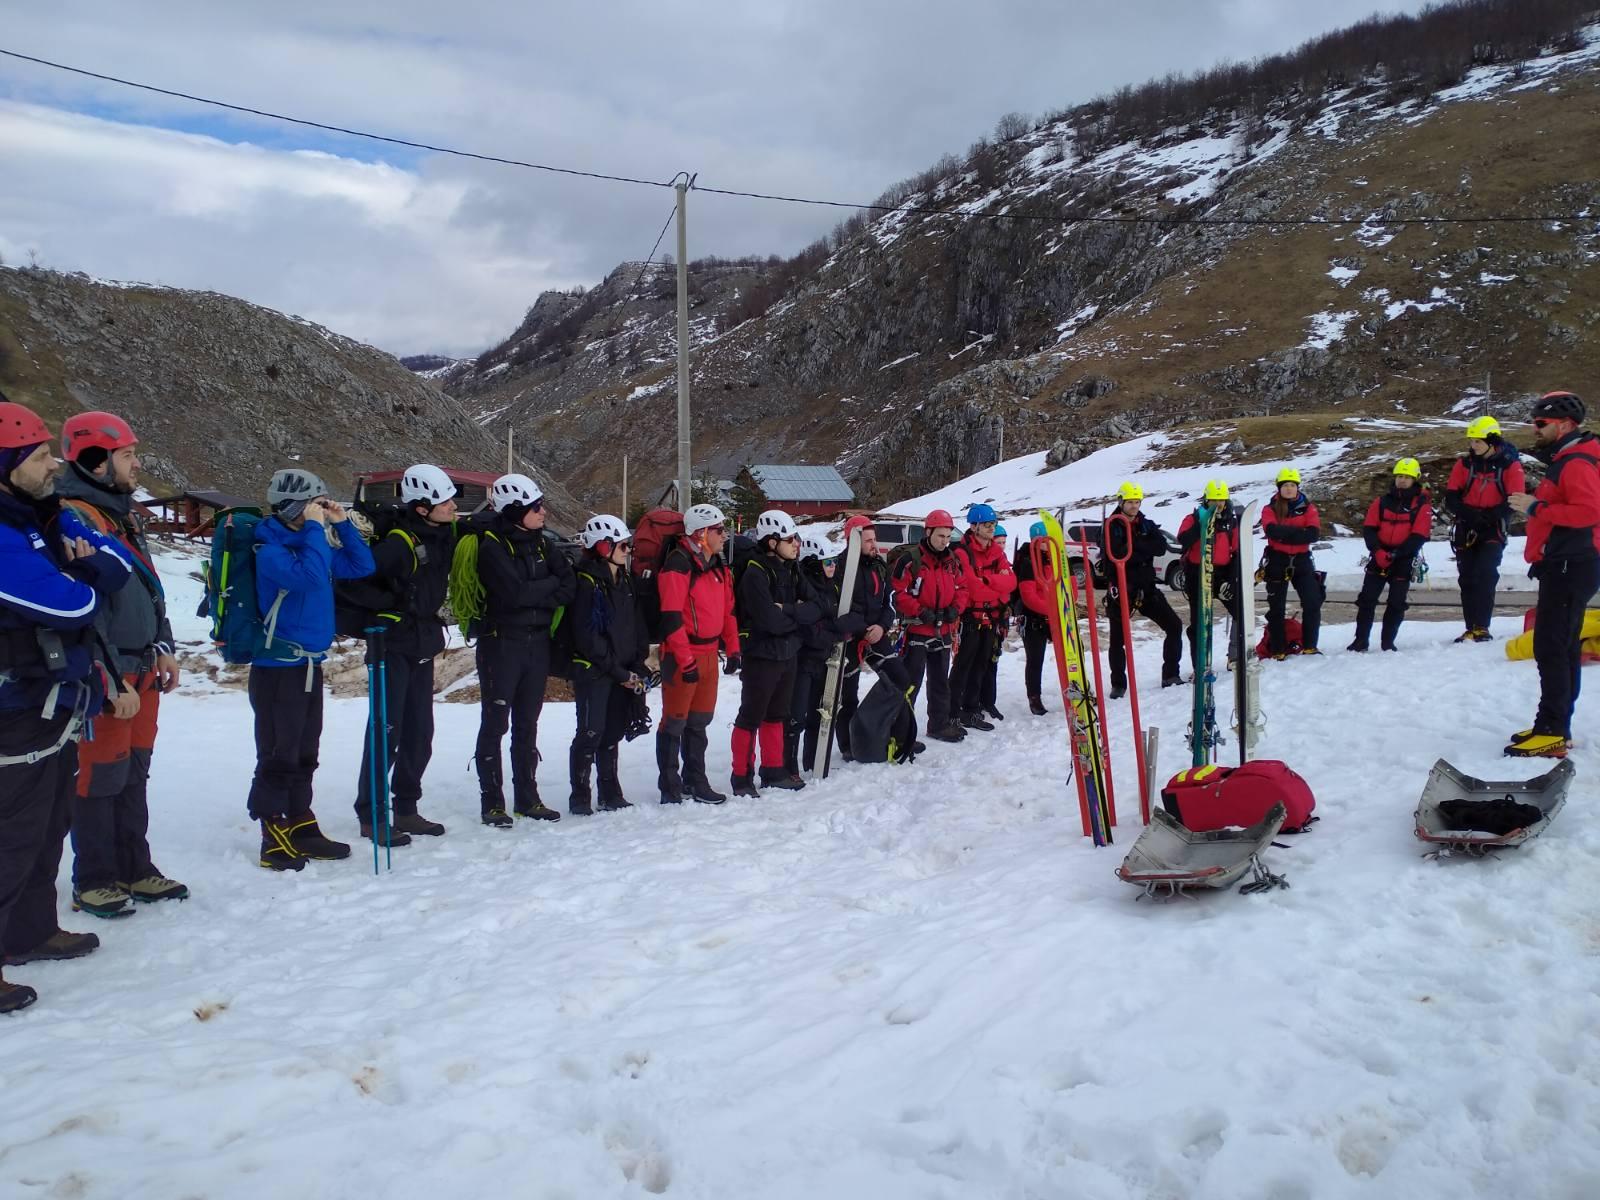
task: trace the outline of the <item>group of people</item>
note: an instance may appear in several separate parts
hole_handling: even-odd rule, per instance
[[[354,793],[360,835],[398,847],[446,829],[418,811],[433,740],[434,663],[446,645],[447,602],[475,642],[481,711],[474,759],[485,826],[561,819],[538,791],[538,721],[556,654],[570,655],[577,721],[568,753],[568,814],[629,808],[618,773],[621,742],[650,730],[645,693],[659,679],[663,704],[654,735],[660,803],[724,804],[706,765],[720,676],[738,676],[741,689],[729,747],[734,795],[801,789],[821,753],[827,667],[837,653],[841,674],[833,737],[848,760],[863,671],[886,681],[910,725],[888,757],[904,762],[923,750],[911,713],[925,687],[927,736],[948,743],[996,726],[996,664],[1012,622],[1020,619],[1029,709],[1045,714],[1041,681],[1057,581],[1039,577],[1029,543],[1007,559],[1005,532],[989,504],[973,504],[960,537],[948,510],[930,512],[919,543],[882,555],[870,517],[850,517],[840,539],[773,509],[760,515],[746,552],[731,552],[727,516],[712,504],[692,505],[657,563],[634,563],[634,533],[615,515],[594,514],[583,527],[578,561],[546,529],[542,490],[529,476],[509,473],[493,482],[487,519],[462,520],[448,474],[424,463],[406,470],[388,526],[363,531],[314,473],[291,467],[273,475],[250,549],[259,633],[248,657],[257,762],[246,805],[261,829],[260,866],[285,871],[352,852],[322,831],[312,804],[323,719],[323,664],[339,631],[363,635],[383,689]],[[6,966],[87,955],[99,939],[57,927],[55,878],[70,829],[74,909],[109,919],[189,892],[156,868],[148,842],[147,788],[161,699],[180,679],[163,587],[131,499],[139,479],[138,439],[125,420],[107,412],[79,413],[61,428],[62,463],[43,419],[0,396],[0,950]],[[1508,755],[1563,756],[1570,741],[1584,609],[1600,585],[1600,441],[1583,430],[1583,401],[1562,391],[1539,399],[1532,420],[1546,477],[1529,495],[1518,456],[1490,417],[1474,421],[1446,489],[1468,641],[1486,641],[1510,513],[1527,517],[1527,558],[1540,589],[1534,645],[1542,692],[1533,726],[1512,736]],[[1266,651],[1275,659],[1317,652],[1323,584],[1312,557],[1321,518],[1288,467],[1260,519],[1266,545],[1256,575],[1268,592]],[[1430,536],[1433,511],[1416,459],[1404,458],[1365,518],[1368,557],[1351,651],[1365,651],[1386,588],[1379,647],[1394,650],[1416,557]],[[1108,556],[1121,562],[1129,607],[1162,630],[1162,685],[1181,683],[1182,622],[1161,593],[1155,561],[1168,551],[1167,535],[1141,512],[1143,491],[1126,482],[1102,538]],[[1235,616],[1251,567],[1239,556],[1239,516],[1224,482],[1212,481],[1177,533],[1191,613],[1199,611],[1203,529],[1210,531],[1213,597]],[[1111,697],[1127,689],[1127,644],[1110,594]],[[34,1003],[34,989],[0,979],[0,1013]],[[861,546],[848,596],[844,590],[848,546]],[[1298,627],[1285,616],[1291,587],[1303,605]],[[502,746],[510,731],[509,810]]]

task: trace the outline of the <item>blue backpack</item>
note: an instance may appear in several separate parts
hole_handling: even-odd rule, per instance
[[[272,644],[277,615],[286,593],[281,590],[270,610],[264,616],[259,609],[255,570],[256,528],[263,518],[258,508],[238,508],[219,511],[212,540],[211,558],[204,568],[205,596],[196,615],[211,617],[211,636],[228,664],[249,664]]]

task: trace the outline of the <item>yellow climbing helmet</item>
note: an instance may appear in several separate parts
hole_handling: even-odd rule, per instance
[[[1220,502],[1229,500],[1229,489],[1227,484],[1220,480],[1209,480],[1205,486],[1204,499],[1209,502]]]
[[[1126,481],[1121,484],[1118,490],[1119,500],[1126,501],[1134,500],[1141,501],[1145,498],[1142,488],[1134,482]]]
[[[1500,436],[1501,430],[1498,421],[1491,416],[1481,416],[1470,422],[1466,429],[1466,438],[1477,440],[1486,440],[1492,436]]]
[[[1279,485],[1292,482],[1298,485],[1302,482],[1301,475],[1297,468],[1285,467],[1278,472],[1276,481]]]
[[[1397,461],[1393,470],[1394,476],[1407,476],[1413,479],[1420,479],[1421,474],[1420,465],[1417,459],[1410,457],[1406,457]]]

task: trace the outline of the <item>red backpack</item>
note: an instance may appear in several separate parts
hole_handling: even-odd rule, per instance
[[[660,508],[646,512],[640,519],[633,534],[634,552],[631,565],[636,595],[642,608],[651,642],[660,641],[660,597],[657,577],[667,555],[685,531],[683,515],[675,510]]]
[[[1288,653],[1296,653],[1301,649],[1303,642],[1303,626],[1297,618],[1289,617],[1284,620],[1285,639]],[[1268,635],[1265,630],[1254,651],[1258,659],[1266,659],[1271,657]]]
[[[1211,765],[1186,769],[1173,776],[1161,793],[1163,806],[1189,830],[1208,831],[1230,826],[1248,827],[1260,821],[1275,804],[1282,802],[1288,812],[1282,830],[1289,833],[1302,832],[1314,819],[1315,798],[1305,780],[1279,760],[1256,760],[1235,768]]]

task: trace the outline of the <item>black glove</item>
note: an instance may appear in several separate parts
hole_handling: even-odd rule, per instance
[[[955,623],[960,619],[961,613],[960,609],[956,605],[952,605],[941,610],[940,624],[951,624]]]
[[[680,681],[687,684],[695,684],[699,682],[700,678],[697,661],[691,661],[691,663],[680,671],[679,676]]]
[[[723,669],[724,674],[730,676],[736,675],[741,670],[742,664],[742,653],[735,652],[727,656]]]

